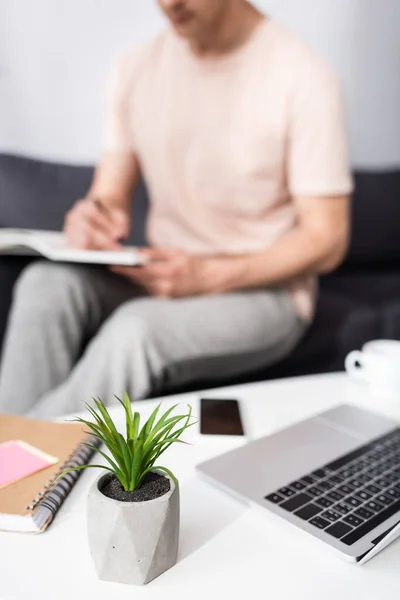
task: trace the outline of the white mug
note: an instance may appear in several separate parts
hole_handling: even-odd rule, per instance
[[[367,384],[370,390],[374,395],[378,395],[390,398],[400,398],[400,341],[392,340],[374,340],[367,343],[362,347],[362,351],[351,351],[345,360],[345,368],[350,377],[354,380]]]

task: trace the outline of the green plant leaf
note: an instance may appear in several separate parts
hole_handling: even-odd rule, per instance
[[[188,415],[183,415],[171,418],[167,421],[167,425],[164,425],[164,427],[153,439],[148,447],[146,454],[146,459],[148,459],[149,455],[153,453],[155,446],[162,440],[167,438],[173,429],[180,421],[185,420],[183,427],[176,431],[175,436],[179,437],[183,431],[187,429],[196,423],[189,424],[189,420],[191,419],[191,409]]]
[[[118,461],[121,465],[126,459],[126,454],[124,454],[125,441],[121,434],[117,430],[106,408],[100,400],[94,400],[103,418],[103,425],[100,427],[103,434],[107,439],[106,444],[110,451],[116,458],[119,457]]]
[[[90,427],[94,431],[101,434],[104,439],[106,444],[113,443],[114,439],[113,435],[110,434],[108,428],[105,424],[103,420],[99,417],[92,407],[88,406],[88,410],[92,415],[96,421],[96,423],[91,423]],[[86,422],[89,423],[91,422]]]
[[[127,481],[129,481],[130,474],[131,468],[131,461],[132,463],[131,453],[129,452],[129,448],[126,441],[123,436],[119,432],[118,437],[119,445],[121,449],[123,456],[123,462],[121,463],[121,467],[123,464],[123,471]]]
[[[145,446],[147,447],[151,445],[164,437],[172,428],[185,418],[181,415],[177,415],[179,416],[172,417],[166,420],[160,428],[158,424],[155,426],[145,442]]]
[[[116,462],[118,463],[120,467],[119,471],[123,474],[123,467],[121,468],[124,462],[124,459],[122,451],[119,446],[118,442],[115,442],[114,438],[109,432],[108,427],[104,425],[103,421],[98,417],[101,423],[100,425],[95,424],[81,418],[77,418],[76,421],[84,424],[91,429],[93,435],[102,441],[102,442],[113,456]]]
[[[85,403],[86,408],[91,415],[92,415],[96,422],[96,424],[101,426],[103,423],[102,419],[99,416],[93,408],[92,406],[91,406],[87,403]]]
[[[109,471],[114,474],[115,474],[113,470],[110,468],[106,466],[100,465],[81,465],[76,467],[72,467],[64,471],[55,478],[54,482],[56,482],[65,475],[73,471],[77,471],[86,469],[91,468],[96,468],[103,469]]]
[[[135,412],[134,415],[134,420],[133,435],[131,436],[133,439],[137,439],[139,433],[140,423],[140,414],[137,412]]]
[[[96,426],[92,423],[83,419],[79,418],[78,418],[74,421],[87,426],[90,430],[90,434],[94,435],[100,439],[107,445],[107,441],[106,436],[105,437],[101,428]]]
[[[131,468],[130,486],[131,490],[129,491],[134,491],[141,484],[139,484],[141,473],[143,469],[142,465],[143,449],[143,438],[139,438],[139,439],[135,445],[135,451],[133,457]]]
[[[147,445],[152,441],[157,433],[166,425],[168,421],[167,420],[168,416],[173,412],[173,410],[177,408],[178,404],[176,404],[166,411],[162,417],[159,420],[153,427],[151,431],[151,432],[148,433],[146,442],[144,443]],[[180,417],[176,417],[174,418],[178,418]]]
[[[157,415],[161,406],[161,402],[152,413],[151,415],[145,424],[142,431],[145,438],[147,438],[150,433],[151,430],[155,421]]]
[[[94,399],[94,401],[103,418],[104,421],[113,437],[116,439],[118,435],[118,432],[113,421],[110,416],[107,409],[103,403],[98,399]]]
[[[118,467],[115,463],[109,456],[99,449],[89,443],[85,443],[85,445],[95,451],[96,451],[107,460],[113,470],[117,476],[120,481],[123,476],[123,475]]]
[[[123,407],[125,412],[126,420],[126,438],[129,439],[134,437],[134,417],[132,411],[131,403],[128,392],[125,390],[124,396],[124,400],[120,399],[118,396],[114,395],[114,396],[120,403]]]
[[[129,429],[127,426],[127,439],[135,437],[134,428],[134,416],[132,410],[131,401],[128,393],[125,389],[124,402],[125,400],[125,409],[127,417],[127,423],[129,423]]]
[[[189,427],[195,424],[194,423],[187,426],[183,427],[179,430],[172,436],[160,441],[152,450],[151,453],[146,454],[145,464],[145,468],[147,468],[153,464],[173,443],[179,443],[188,444],[182,440],[178,439],[180,434],[184,431]]]

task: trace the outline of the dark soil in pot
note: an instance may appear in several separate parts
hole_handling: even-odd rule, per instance
[[[157,473],[150,472],[146,475],[140,488],[132,492],[125,491],[122,485],[116,476],[111,474],[104,478],[100,490],[104,495],[112,499],[124,502],[141,502],[153,500],[164,495],[170,491],[170,480],[164,476]]]

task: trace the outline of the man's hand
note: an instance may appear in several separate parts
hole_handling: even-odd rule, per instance
[[[144,249],[142,253],[151,260],[142,267],[127,267],[119,266],[110,268],[115,273],[121,275],[142,286],[153,296],[163,298],[174,298],[194,296],[212,292],[210,284],[206,276],[206,270],[207,264],[211,259],[193,256],[183,251],[168,249]]]
[[[128,235],[130,226],[128,214],[121,209],[109,207],[97,200],[87,198],[77,202],[71,210],[66,215],[64,226],[64,230],[68,241],[71,247],[82,249],[109,250],[116,250],[120,248],[119,241],[123,239]]]
[[[263,251],[246,254],[218,255],[204,257],[192,256],[183,251],[155,249],[144,251],[151,261],[143,267],[114,267],[113,271],[143,286],[152,295],[160,297],[174,298],[208,294],[218,294],[238,290],[262,288],[285,284],[300,276],[330,272],[340,264],[347,248],[349,223],[349,201],[347,197],[335,197],[331,198],[297,198],[298,220],[297,225],[280,238],[271,246]]]

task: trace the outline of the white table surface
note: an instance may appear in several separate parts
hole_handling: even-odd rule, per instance
[[[243,443],[243,439],[201,436],[195,428],[186,437],[194,446],[175,445],[166,453],[163,464],[174,470],[181,483],[181,529],[179,558],[176,566],[145,587],[138,587],[102,582],[97,578],[88,549],[86,534],[86,499],[89,487],[99,473],[94,469],[86,470],[47,532],[34,536],[24,534],[0,533],[0,598],[53,599],[124,599],[139,598],[168,600],[174,598],[244,598],[250,594],[254,597],[275,600],[344,600],[358,598],[365,600],[400,598],[400,540],[394,543],[362,567],[321,551],[321,545],[292,526],[288,527],[283,520],[269,519],[268,513],[244,505],[199,478],[195,471],[195,463]],[[384,401],[373,397],[364,389],[350,382],[343,373],[299,378],[240,386],[172,397],[163,400],[165,408],[173,402],[190,402],[194,407],[194,414],[198,414],[198,399],[203,396],[241,399],[247,440],[270,433],[341,403],[347,402],[385,413],[400,420],[400,401]],[[134,404],[144,417],[153,409],[157,401],[148,401]],[[122,427],[123,418],[122,411],[118,408],[112,410]]]

